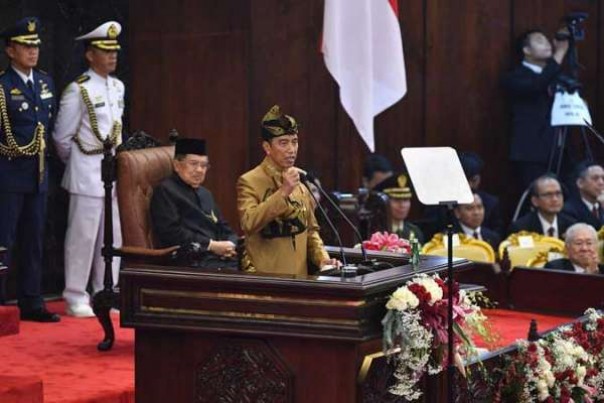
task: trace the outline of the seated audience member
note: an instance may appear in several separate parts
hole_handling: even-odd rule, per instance
[[[565,242],[568,258],[559,259],[548,262],[545,266],[545,268],[591,274],[604,274],[604,265],[600,265],[598,251],[598,238],[595,229],[590,225],[583,223],[576,223],[567,229]]]
[[[371,154],[365,161],[363,171],[363,186],[369,190],[372,190],[378,184],[393,175],[393,170],[392,165],[386,157],[376,154]]]
[[[500,202],[498,197],[487,192],[479,188],[481,183],[481,174],[484,164],[483,160],[477,154],[470,152],[462,152],[459,156],[465,175],[472,190],[478,194],[484,207],[484,226],[489,228],[501,236],[504,231],[504,223],[500,209]]]
[[[536,210],[529,213],[520,218],[511,224],[509,232],[514,233],[524,230],[562,239],[567,228],[574,223],[573,219],[561,213],[564,202],[563,193],[559,182],[553,175],[543,175],[536,179],[530,187],[531,203]]]
[[[154,190],[150,205],[150,211],[154,232],[162,247],[198,243],[202,251],[206,252],[198,263],[203,267],[237,267],[236,250],[237,236],[225,221],[215,203],[211,192],[202,186],[210,166],[206,148],[205,140],[193,139],[179,139],[176,143],[173,165],[174,173],[159,184]]]
[[[389,205],[391,221],[390,226],[386,231],[397,234],[401,238],[409,240],[416,239],[422,245],[425,240],[424,236],[420,228],[407,220],[411,206],[412,193],[407,185],[407,177],[403,174],[396,176],[392,176],[378,184],[373,190],[377,192],[382,192],[389,196]]]
[[[463,233],[467,236],[488,242],[496,251],[501,240],[500,236],[494,231],[483,225],[485,216],[485,209],[481,197],[478,193],[474,193],[474,201],[470,204],[465,204],[459,205],[455,208],[454,212],[458,222],[457,232]]]
[[[580,169],[576,184],[580,194],[569,199],[565,204],[563,210],[564,213],[578,222],[583,222],[588,224],[598,231],[604,224],[604,213],[598,199],[604,192],[604,169],[598,164],[593,163],[584,165]]]

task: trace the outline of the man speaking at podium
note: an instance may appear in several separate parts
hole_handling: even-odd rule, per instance
[[[266,156],[261,164],[240,177],[237,184],[238,205],[241,227],[246,236],[245,247],[246,254],[242,263],[243,269],[282,274],[307,274],[308,260],[321,269],[327,264],[336,264],[335,259],[330,259],[321,240],[309,191],[301,184],[300,171],[294,167],[298,149],[298,127],[294,118],[281,113],[279,106],[275,104],[264,117],[261,124],[262,146]]]

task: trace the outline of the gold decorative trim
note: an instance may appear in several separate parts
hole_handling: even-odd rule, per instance
[[[382,351],[378,351],[378,352],[370,354],[364,356],[363,361],[359,370],[357,378],[357,383],[360,384],[364,383],[368,374],[372,364],[375,359],[386,356],[386,354]],[[395,348],[395,349],[388,351],[388,355],[397,353],[401,351],[400,347]]]
[[[355,320],[341,319],[318,318],[314,317],[303,317],[287,315],[273,314],[266,314],[246,312],[226,311],[213,311],[192,309],[155,307],[142,305],[140,309],[144,312],[170,313],[179,314],[194,314],[206,316],[219,317],[246,318],[267,320],[268,321],[282,321],[282,320],[301,323],[316,323],[340,325],[353,326],[358,325],[359,321]]]
[[[287,303],[298,302],[306,305],[327,306],[358,307],[365,305],[366,301],[357,301],[353,300],[339,301],[320,299],[297,298],[289,297],[277,297],[269,295],[248,294],[238,293],[212,292],[168,291],[169,290],[146,289],[144,288],[140,290],[141,296],[141,301],[144,305],[144,299],[145,295],[160,296],[171,296],[186,297],[200,299],[254,300],[268,301],[278,303]]]

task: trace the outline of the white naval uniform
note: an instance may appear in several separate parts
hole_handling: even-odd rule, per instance
[[[87,109],[84,103],[80,89],[80,85],[85,88],[94,107],[98,123],[98,129],[103,139],[109,136],[115,121],[121,124],[124,105],[124,84],[118,79],[110,76],[105,79],[90,69],[83,75],[91,77],[78,85],[78,80],[69,84],[63,93],[53,135],[58,155],[67,164],[61,185],[70,193],[68,225],[65,243],[65,288],[63,296],[69,305],[90,303],[90,297],[86,291],[92,268],[92,286],[94,294],[103,289],[104,262],[101,254],[104,230],[104,190],[101,175],[101,162],[104,154],[87,155],[81,152],[73,139],[77,132],[85,150],[102,148],[102,144],[93,134]],[[120,247],[122,242],[118,208],[114,191],[113,200],[114,247]],[[113,257],[113,273],[114,285],[117,285],[119,271],[120,259]]]

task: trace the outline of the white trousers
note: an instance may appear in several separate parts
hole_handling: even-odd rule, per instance
[[[103,289],[104,271],[105,264],[101,253],[103,245],[104,231],[104,198],[86,196],[74,194],[70,194],[68,225],[65,242],[65,289],[63,293],[63,297],[69,305],[76,304],[90,304],[90,296],[86,290],[90,278],[92,284],[92,289],[94,293]],[[114,247],[121,247],[122,241],[117,198],[113,197],[113,225]],[[114,257],[112,270],[114,286],[116,286],[118,281],[120,262],[120,258]]]

